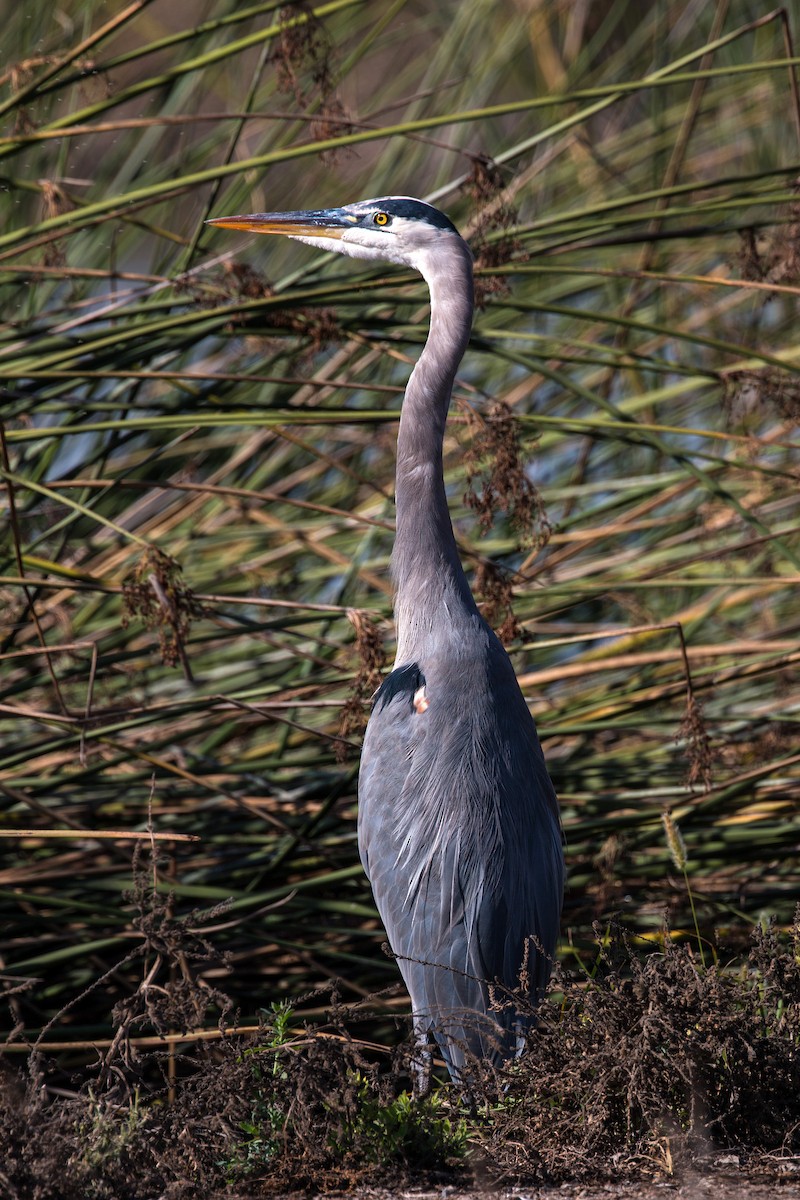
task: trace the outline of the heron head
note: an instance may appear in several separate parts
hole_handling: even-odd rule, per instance
[[[442,212],[425,202],[410,197],[385,197],[361,201],[340,208],[257,214],[215,218],[208,224],[259,233],[282,234],[315,247],[369,260],[383,260],[421,270],[424,275],[425,260],[433,248],[454,239],[464,245],[455,227]]]

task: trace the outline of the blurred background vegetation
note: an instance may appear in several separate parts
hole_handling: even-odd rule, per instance
[[[3,489],[0,576],[0,964],[9,1042],[106,1046],[125,1012],[138,1031],[214,1027],[226,992],[247,1023],[263,1008],[337,979],[348,1003],[396,983],[354,841],[358,750],[371,692],[394,654],[389,579],[395,430],[403,387],[427,326],[425,286],[402,271],[328,258],[300,245],[204,229],[206,216],[337,204],[381,194],[419,194],[448,211],[476,251],[481,307],[456,389],[444,453],[448,492],[463,559],[488,618],[503,632],[537,721],[563,810],[569,872],[562,953],[584,953],[595,923],[618,913],[637,935],[693,929],[680,846],[667,844],[662,814],[670,810],[685,843],[685,869],[703,935],[736,948],[765,915],[788,924],[797,899],[800,838],[797,665],[800,654],[798,471],[800,236],[800,119],[792,29],[754,0],[469,0],[301,3],[31,1],[3,5],[0,162],[0,355]],[[385,996],[386,1011],[407,1011],[399,986]]]

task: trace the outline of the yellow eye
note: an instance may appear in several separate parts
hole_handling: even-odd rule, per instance
[[[389,216],[384,212],[379,212],[374,215],[373,220],[376,225],[381,226],[386,226],[389,222]]]

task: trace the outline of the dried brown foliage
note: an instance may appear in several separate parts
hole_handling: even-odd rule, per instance
[[[161,1195],[167,1200],[184,1200],[201,1195],[209,1197],[222,1195],[227,1181],[219,1159],[236,1135],[237,1127],[249,1115],[249,1067],[226,1047],[212,1058],[202,1052],[194,1066],[195,1074],[183,1083],[173,1104],[165,1104],[166,1094],[149,1108],[139,1104],[135,1098],[110,1090],[98,1096],[89,1089],[58,1099],[50,1097],[35,1075],[26,1083],[10,1075],[0,1082],[0,1126],[3,1132],[4,1158],[0,1179],[7,1188],[4,1195],[49,1200],[139,1200]]]
[[[263,275],[254,268],[248,264],[236,261],[222,263],[222,268],[225,277],[226,293],[233,298],[252,299],[256,300],[266,298],[273,294],[273,290]]]
[[[203,1180],[219,1175],[218,1148],[247,1107],[247,1093],[229,1084],[220,1088],[212,1102],[211,1091],[217,1079],[216,1065],[200,1052],[199,1061],[181,1060],[186,1082],[170,1105],[174,1079],[167,1088],[151,1081],[173,1076],[177,1060],[173,1053],[139,1053],[133,1039],[143,1032],[160,1034],[192,1031],[203,1025],[212,1004],[223,1023],[232,1010],[228,997],[201,978],[197,968],[225,958],[205,937],[201,923],[214,922],[229,906],[224,904],[179,918],[173,913],[173,897],[157,892],[158,863],[135,853],[133,865],[132,930],[139,940],[114,970],[97,979],[91,988],[102,986],[111,975],[126,976],[132,963],[141,963],[141,978],[131,992],[114,1006],[112,1017],[116,1035],[98,1060],[73,1081],[77,1088],[49,1093],[46,1081],[56,1070],[33,1048],[26,1076],[8,1071],[0,1077],[0,1127],[5,1156],[0,1169],[0,1195],[71,1200],[80,1196],[112,1200],[151,1195],[166,1185],[165,1196],[189,1196],[184,1184],[194,1175]],[[139,1106],[143,1085],[153,1107]]]
[[[526,1056],[512,1072],[501,1113],[485,1132],[485,1148],[505,1179],[534,1174],[543,1179],[611,1180],[640,1172],[654,1175],[682,1158],[705,1157],[714,1146],[795,1154],[800,1148],[800,926],[795,927],[793,945],[781,948],[775,928],[756,929],[746,968],[733,973],[718,961],[703,970],[689,946],[676,946],[667,937],[663,951],[642,957],[633,952],[621,930],[596,930],[602,950],[600,968],[591,979],[566,981],[557,969],[553,988],[564,991],[563,1007],[545,1005]]]
[[[476,216],[470,240],[478,271],[490,271],[521,255],[521,243],[507,231],[518,222],[518,210],[509,203],[504,194],[505,186],[501,170],[489,156],[477,156],[472,159],[472,168],[463,186],[475,206]],[[490,295],[506,295],[510,288],[502,275],[480,274],[475,279],[475,301],[478,308],[484,307]],[[501,236],[489,238],[496,233]]]
[[[162,663],[174,667],[180,660],[188,679],[191,675],[184,647],[189,634],[192,619],[202,615],[202,608],[190,589],[182,581],[180,563],[155,547],[149,547],[140,557],[132,573],[123,584],[123,628],[135,617],[141,619],[147,629],[157,630]]]
[[[788,206],[787,220],[762,234],[751,228],[740,231],[739,266],[743,279],[779,284],[797,284],[800,279],[800,201]]]
[[[379,686],[386,659],[383,637],[378,625],[364,613],[352,609],[347,615],[354,628],[359,665],[353,681],[351,693],[342,707],[339,726],[339,741],[336,749],[338,762],[346,761],[349,749],[346,741],[353,733],[362,733],[366,723],[366,711],[365,702]]]
[[[56,59],[51,55],[36,55],[10,64],[0,75],[0,87],[8,84],[11,94],[21,91],[30,81],[40,68],[50,66]],[[37,126],[27,107],[21,106],[16,110],[14,133],[23,135],[35,131]]]
[[[731,372],[725,375],[724,406],[733,419],[754,409],[759,410],[767,407],[776,410],[785,420],[796,422],[800,420],[800,385],[795,376],[775,368],[764,368],[760,370],[747,370]]]
[[[8,1182],[10,1195],[36,1196],[38,1200],[143,1200],[157,1195],[179,1200],[203,1196],[267,1195],[288,1190],[312,1195],[332,1187],[427,1180],[439,1169],[453,1166],[453,1140],[435,1102],[412,1103],[407,1093],[409,1046],[398,1049],[386,1070],[339,1024],[342,1014],[334,1000],[328,1029],[296,1029],[284,1034],[279,1025],[267,1023],[257,1038],[223,1040],[212,1048],[201,1046],[194,1058],[181,1060],[182,1077],[171,1100],[170,1090],[157,1083],[146,1100],[125,1085],[130,1067],[118,1057],[116,1074],[104,1084],[84,1084],[78,1092],[49,1098],[41,1062],[33,1061],[28,1078],[9,1072],[0,1079],[0,1130],[5,1150],[0,1183]],[[163,1054],[149,1055],[149,1060],[163,1071]]]
[[[112,1014],[117,1046],[127,1044],[131,1036],[145,1027],[161,1035],[176,1031],[185,1033],[201,1027],[211,1006],[217,1007],[223,1020],[233,1007],[227,996],[200,977],[197,968],[226,961],[225,955],[213,946],[203,932],[203,925],[217,920],[230,907],[226,901],[205,912],[194,910],[184,917],[176,917],[174,910],[174,898],[168,893],[165,897],[156,890],[157,863],[150,868],[143,863],[141,851],[138,845],[133,858],[134,887],[126,899],[135,907],[131,927],[142,939],[138,951],[143,963],[141,980],[135,990],[116,1005]]]
[[[324,26],[305,2],[297,0],[281,11],[281,29],[276,42],[275,59],[277,66],[279,91],[292,96],[300,111],[317,113],[311,125],[312,137],[319,140],[331,139],[346,133],[350,128],[343,106],[335,93],[335,82],[332,61],[333,50]],[[303,78],[310,78],[310,83],[305,83]]]
[[[510,575],[488,560],[481,560],[475,574],[474,587],[482,602],[483,615],[488,623],[492,625],[503,645],[508,646],[521,635],[521,627],[513,608],[513,587]]]
[[[472,441],[466,452],[464,461],[467,484],[464,500],[477,514],[482,531],[486,533],[493,525],[497,512],[506,511],[511,526],[524,546],[542,548],[549,540],[551,529],[540,493],[527,475],[521,451],[518,426],[511,407],[503,400],[494,400],[485,419],[470,409],[468,416],[468,427],[472,433]]]
[[[274,295],[274,290],[266,277],[251,265],[235,260],[224,260],[213,269],[202,273],[193,272],[177,277],[174,282],[176,292],[189,298],[197,308],[214,309],[231,301],[268,299]],[[238,318],[231,321],[231,329],[236,325]]]
[[[335,310],[326,308],[311,308],[294,310],[278,310],[270,315],[270,322],[273,327],[290,331],[305,339],[307,344],[305,350],[299,357],[310,359],[328,344],[344,339]]]
[[[42,190],[42,199],[43,215],[46,220],[58,216],[70,210],[72,206],[63,188],[55,181],[43,178],[40,182]],[[63,266],[66,262],[66,257],[61,240],[53,240],[46,244],[44,252],[44,263],[49,266]]]
[[[686,783],[694,791],[699,785],[705,793],[711,790],[713,782],[713,770],[716,757],[703,715],[702,706],[691,691],[687,697],[687,708],[675,740],[685,741],[685,753],[688,764]]]
[[[198,305],[205,307],[228,301],[269,299],[275,294],[272,286],[264,275],[244,262],[230,261],[221,265],[219,270],[199,280],[192,277],[177,284],[178,289],[191,295]],[[334,309],[317,306],[291,308],[269,307],[266,318],[270,329],[297,335],[305,344],[297,354],[297,359],[311,358],[332,342],[340,342],[343,338],[342,329]],[[232,315],[230,328],[245,333],[253,321],[258,322],[257,334],[264,335],[264,318],[261,313],[254,317],[249,312]]]

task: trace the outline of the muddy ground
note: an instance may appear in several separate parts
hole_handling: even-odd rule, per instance
[[[497,1192],[469,1191],[445,1187],[436,1190],[414,1191],[367,1190],[356,1193],[339,1192],[330,1194],[325,1200],[486,1200],[493,1196],[500,1200],[800,1200],[800,1159],[793,1163],[786,1163],[771,1176],[755,1177],[722,1169],[714,1169],[708,1174],[690,1172],[681,1182],[676,1180],[614,1184],[610,1183],[598,1186],[566,1184],[553,1188],[537,1188]],[[299,1200],[290,1193],[285,1200]],[[250,1200],[242,1196],[239,1200]]]

